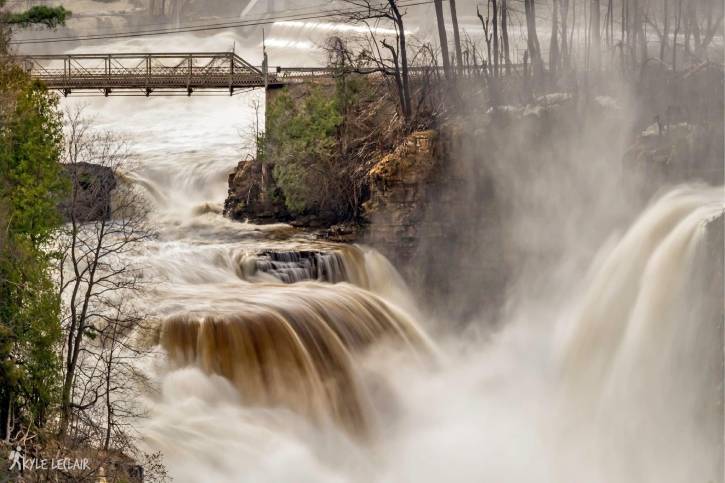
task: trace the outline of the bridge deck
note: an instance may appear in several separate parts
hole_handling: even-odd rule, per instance
[[[182,92],[189,95],[198,90],[225,91],[232,95],[236,90],[276,86],[301,82],[313,78],[331,78],[339,73],[333,68],[278,68],[270,70],[265,66],[257,68],[234,53],[223,52],[219,53],[142,53],[43,55],[21,57],[19,60],[32,77],[42,81],[51,89],[59,90],[66,95],[76,92],[98,92],[109,95],[115,92],[122,92],[148,96],[154,92]],[[429,67],[421,68],[411,67],[410,73],[417,76],[431,73]],[[472,70],[467,68],[456,74],[463,77],[472,75]],[[373,68],[368,73],[379,72]]]
[[[20,59],[24,67],[33,77],[42,81],[50,88],[60,90],[67,95],[74,91],[100,91],[107,95],[115,91],[134,91],[148,95],[155,91],[183,91],[189,93],[198,90],[227,90],[232,94],[234,90],[268,86],[280,82],[277,78],[250,64],[234,53],[187,53],[171,54],[163,53],[129,54],[90,54],[27,56]]]

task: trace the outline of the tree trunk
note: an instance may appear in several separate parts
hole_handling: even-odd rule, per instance
[[[647,49],[646,38],[643,29],[643,15],[642,8],[640,4],[640,0],[633,0],[633,7],[634,11],[633,16],[633,23],[632,27],[634,31],[634,53],[633,58],[635,67],[640,61],[645,62],[647,58]]]
[[[528,57],[532,70],[533,75],[536,83],[543,75],[543,66],[540,51],[540,46],[536,28],[535,5],[534,0],[524,0],[525,11],[527,31],[527,45]]]
[[[453,26],[454,38],[456,61],[458,65],[459,74],[463,67],[463,62],[459,28],[457,16],[456,4],[456,0],[449,0],[450,5],[451,17]]]
[[[559,11],[559,0],[552,0],[552,28],[550,41],[549,58],[549,67],[552,80],[556,79],[559,66],[559,50],[558,33],[559,29],[558,25]]]
[[[572,1],[571,5],[572,9],[572,21],[568,43],[568,66],[570,66],[571,62],[574,58],[574,34],[576,31],[577,22],[576,24],[577,17],[576,19],[576,1]]]
[[[620,58],[622,73],[624,74],[626,66],[625,59],[624,49],[627,29],[626,30],[627,17],[626,13],[627,5],[627,1],[623,0],[621,7],[621,27],[620,42],[619,46],[620,50]]]
[[[407,53],[406,38],[403,19],[402,15],[397,6],[396,0],[389,0],[389,4],[394,15],[396,24],[399,31],[399,44],[401,79],[403,91],[404,103],[404,113],[406,120],[410,120],[412,112],[411,99],[409,81],[409,69],[407,57]]]
[[[434,0],[439,35],[439,39],[443,61],[443,66],[446,79],[451,80],[451,75],[450,58],[449,56],[447,34],[445,28],[445,22],[443,12],[442,0]]]
[[[594,71],[599,71],[601,67],[601,35],[600,4],[600,0],[591,0],[590,9],[590,41],[591,63]]]
[[[11,418],[11,403],[13,395],[9,384],[0,390],[0,439],[8,442],[10,438]]]
[[[498,25],[498,9],[497,0],[491,0],[492,4],[493,18],[493,31],[492,35],[493,39],[493,68],[494,76],[499,76],[499,48]]]
[[[511,75],[511,64],[509,43],[508,30],[508,0],[501,0],[501,21],[502,39],[504,60],[506,68],[506,74],[507,76]]]
[[[484,34],[484,39],[486,44],[487,54],[486,60],[484,66],[484,70],[488,69],[490,75],[493,74],[491,62],[492,57],[491,46],[491,36],[489,33],[489,27],[490,21],[488,17],[485,20],[477,6],[477,15],[481,23]],[[488,10],[487,13],[488,16]]]
[[[561,65],[566,69],[569,65],[569,52],[567,39],[568,23],[568,18],[569,0],[560,0],[560,18],[561,30],[560,53]]]
[[[103,450],[108,451],[110,444],[113,420],[113,408],[111,398],[111,376],[113,364],[113,347],[111,347],[109,357],[107,362],[105,382],[106,386],[106,395],[105,399],[106,409],[107,424],[104,441]]]
[[[662,37],[660,47],[660,60],[664,62],[665,57],[665,53],[666,47],[669,41],[669,4],[668,0],[663,0],[663,16],[664,14]]]
[[[682,8],[682,0],[678,0],[678,8],[673,36],[672,51],[672,68],[673,72],[676,72],[677,58],[677,40],[681,24]]]

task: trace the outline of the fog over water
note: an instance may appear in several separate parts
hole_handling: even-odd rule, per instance
[[[624,138],[610,144],[612,153],[604,153],[601,145],[569,150],[545,172],[533,170],[524,176],[502,160],[493,172],[509,190],[507,230],[518,237],[524,255],[494,331],[487,319],[464,330],[421,311],[419,295],[412,294],[389,261],[370,247],[349,247],[321,241],[283,224],[262,226],[230,221],[221,215],[229,175],[245,152],[245,136],[255,117],[251,102],[265,99],[262,91],[233,96],[68,98],[61,103],[70,108],[83,105],[98,129],[114,132],[128,141],[133,161],[124,177],[147,196],[151,221],[160,236],[132,255],[153,287],[140,299],[160,326],[156,356],[140,363],[156,388],[143,398],[149,417],[138,422],[141,445],[150,452],[161,451],[170,474],[179,482],[475,482],[702,483],[719,481],[722,473],[720,365],[722,350],[722,328],[713,324],[712,302],[702,274],[707,273],[706,225],[725,211],[724,188],[692,184],[662,191],[643,212],[617,191],[600,191],[600,203],[593,203],[590,188],[601,185],[615,190],[619,180],[605,162],[623,154]],[[269,275],[245,273],[245,263],[266,251],[334,251],[336,259],[315,259],[343,282],[309,281],[288,285]],[[198,39],[171,35],[157,41],[131,39],[103,45],[108,51],[227,50],[239,38],[228,33]],[[306,46],[283,44],[298,39],[301,26],[274,26],[269,37],[273,65],[291,60],[315,65],[316,55],[300,58]],[[544,273],[532,240],[540,239],[551,252],[571,253],[577,261]],[[258,61],[259,49],[238,46],[236,51]],[[585,139],[603,127],[593,122],[579,133]],[[344,373],[342,387],[329,387],[334,371]],[[588,171],[581,164],[588,159],[595,167]],[[94,45],[68,51],[95,51]]]

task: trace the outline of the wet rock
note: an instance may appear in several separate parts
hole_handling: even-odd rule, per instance
[[[272,169],[270,165],[261,163],[254,159],[246,159],[239,162],[236,168],[229,176],[229,189],[227,198],[224,205],[224,215],[232,219],[242,221],[248,221],[261,224],[287,221],[291,218],[285,207],[283,199],[272,177]]]
[[[61,201],[59,208],[64,220],[68,223],[73,217],[78,222],[83,223],[107,219],[112,215],[112,193],[117,185],[116,177],[112,168],[95,164],[81,162],[62,165],[64,175],[70,180],[71,188],[66,198]]]
[[[303,281],[312,280],[331,283],[337,283],[350,280],[349,278],[342,254],[336,251],[327,252],[310,250],[296,250],[294,251],[264,251],[244,260],[242,264],[242,271],[245,278],[257,276],[260,272],[272,276],[281,282],[289,284]]]
[[[322,231],[318,234],[319,238],[339,243],[353,243],[356,241],[361,239],[363,235],[364,227],[360,224],[352,222],[347,223],[341,223],[330,226],[328,229]]]

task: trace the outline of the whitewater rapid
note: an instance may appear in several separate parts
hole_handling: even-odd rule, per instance
[[[147,195],[158,236],[133,255],[153,287],[143,300],[160,326],[154,359],[145,366],[156,390],[143,396],[147,417],[138,422],[140,445],[149,452],[161,451],[170,474],[179,482],[471,482],[475,481],[629,483],[718,481],[721,470],[722,324],[712,309],[712,293],[703,275],[714,258],[704,239],[722,224],[723,187],[684,186],[662,195],[621,235],[604,244],[587,272],[571,282],[569,299],[536,306],[512,298],[500,330],[480,336],[474,331],[441,331],[448,321],[436,321],[436,336],[393,266],[375,250],[334,245],[284,225],[257,226],[225,219],[220,213],[229,174],[241,156],[238,132],[251,122],[250,98],[214,99],[102,99],[88,106],[102,127],[128,137],[135,162],[124,176]],[[316,273],[346,273],[342,284],[321,280],[287,284],[259,268],[281,260],[258,255],[267,250],[282,253],[307,251]],[[280,369],[276,375],[267,374],[251,387],[247,376]],[[339,253],[340,259],[319,258],[319,253]],[[251,350],[245,344],[251,340],[267,348]],[[361,420],[370,431],[360,439]]]

